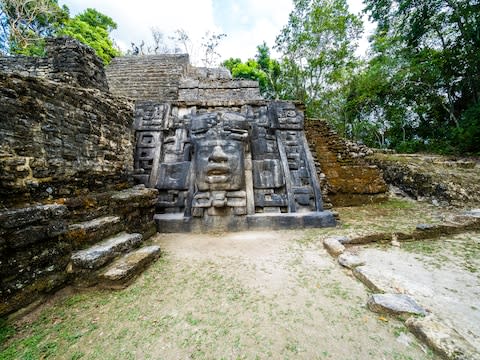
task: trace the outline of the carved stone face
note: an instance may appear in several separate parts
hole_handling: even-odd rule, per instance
[[[240,190],[245,187],[244,174],[244,144],[240,141],[221,139],[214,139],[208,138],[197,139],[194,143],[195,171],[197,188],[201,191],[221,191]]]

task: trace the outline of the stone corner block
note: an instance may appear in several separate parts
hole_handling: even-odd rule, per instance
[[[480,353],[478,347],[476,348],[454,329],[447,326],[441,322],[431,314],[423,318],[411,317],[406,321],[406,325],[412,333],[429,346],[437,353],[446,359],[453,360],[480,360]]]
[[[332,238],[328,238],[323,241],[323,244],[325,248],[329,253],[331,255],[335,257],[339,256],[340,255],[344,252],[345,248],[345,246],[341,244],[337,238],[333,237]]]

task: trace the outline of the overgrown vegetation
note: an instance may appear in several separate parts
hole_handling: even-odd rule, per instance
[[[477,0],[430,0],[419,2],[404,0],[366,0],[364,13],[378,25],[370,41],[370,50],[367,59],[360,59],[355,52],[363,28],[360,16],[350,13],[346,0],[294,0],[294,9],[290,15],[288,23],[277,38],[275,48],[282,55],[278,61],[269,58],[270,63],[278,64],[274,79],[274,93],[266,84],[270,70],[258,65],[258,61],[252,60],[242,63],[237,59],[229,59],[223,64],[231,69],[234,77],[255,79],[259,81],[263,95],[301,101],[306,104],[307,117],[325,119],[342,135],[374,147],[391,148],[401,152],[415,152],[424,151],[459,154],[480,154],[480,59],[478,55],[480,50],[480,6]]]
[[[258,80],[263,95],[267,98],[298,100],[305,103],[307,117],[325,119],[342,135],[374,147],[392,148],[402,152],[414,152],[425,151],[454,154],[480,154],[480,5],[478,0],[427,0],[419,2],[407,0],[365,0],[365,13],[377,26],[371,39],[367,58],[361,58],[355,53],[363,30],[361,14],[351,14],[345,0],[293,0],[294,7],[287,24],[281,29],[274,47],[280,59],[273,59],[266,43],[258,45],[256,58],[245,61],[233,58],[223,62],[235,78]],[[57,0],[1,0],[0,5],[0,51],[5,54],[43,55],[45,36],[69,35],[91,46],[106,64],[119,53],[108,34],[117,26],[112,19],[91,8],[71,19],[67,6],[60,7]],[[194,58],[198,57],[205,66],[216,66],[219,58],[218,47],[226,34],[206,33],[197,51],[185,30],[179,29],[171,36],[165,36],[158,28],[152,28],[153,44],[132,44],[131,54],[186,52]]]
[[[70,16],[68,6],[59,7],[57,0],[1,0],[0,5],[0,54],[16,54],[32,56],[45,55],[45,38],[51,36],[59,36],[66,35],[76,39],[94,49],[99,57],[107,64],[114,57],[120,54],[109,35],[112,30],[116,29],[117,25],[111,18],[95,10],[90,8],[72,18]]]

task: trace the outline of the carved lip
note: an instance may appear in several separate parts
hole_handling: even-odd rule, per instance
[[[208,164],[206,170],[207,176],[224,176],[229,174],[230,173],[230,169],[228,165],[224,164]]]
[[[208,164],[206,170],[207,178],[207,182],[211,184],[220,183],[227,183],[229,180],[230,168],[225,164]]]

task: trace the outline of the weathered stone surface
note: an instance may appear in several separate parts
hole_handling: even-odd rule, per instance
[[[435,205],[452,205],[464,207],[468,205],[476,207],[480,200],[480,185],[477,180],[480,173],[480,167],[474,166],[469,169],[463,168],[462,160],[456,161],[437,155],[411,154],[384,154],[376,153],[367,160],[382,169],[385,180],[390,184],[397,187],[410,197],[417,200],[428,201]]]
[[[310,119],[306,122],[306,135],[316,161],[318,161],[317,168],[325,203],[331,203],[335,206],[354,206],[372,202],[378,202],[386,200],[388,188],[379,169],[375,166],[371,166],[366,162],[365,157],[373,152],[366,147],[346,141],[336,134],[328,125],[326,121]]]
[[[393,315],[407,315],[411,314],[418,315],[425,315],[427,314],[425,310],[415,302],[415,300],[409,296],[404,294],[374,294],[369,297],[367,304],[368,308],[372,311],[378,313],[385,313]]]
[[[97,244],[87,249],[78,251],[73,254],[71,258],[74,268],[74,269],[97,269],[119,254],[129,250],[140,245],[142,241],[142,235],[136,233],[132,234],[122,233]]]
[[[115,98],[98,90],[71,87],[38,78],[25,78],[18,75],[10,75],[0,74],[0,168],[0,204],[9,207],[20,203],[73,196],[82,189],[88,191],[112,188],[119,184],[130,184],[133,167],[133,132],[131,128],[133,111],[132,104],[123,99]]]
[[[211,216],[207,218],[200,219],[193,217],[189,219],[178,213],[156,214],[155,219],[159,232],[173,233],[194,232],[205,232],[214,229],[220,231],[264,230],[274,230],[294,228],[308,228],[331,227],[335,226],[336,222],[330,211],[323,211],[322,212],[298,213],[266,213],[246,216],[246,221],[238,216],[231,217],[219,216]]]
[[[359,257],[356,255],[349,253],[344,253],[339,255],[338,260],[339,264],[347,268],[351,269],[356,268],[356,267],[365,265],[365,261],[364,261]]]
[[[15,57],[0,57],[0,72],[18,74],[24,76],[45,78],[57,82],[66,83],[70,86],[98,89],[104,91],[108,91],[108,85],[102,62],[96,55],[93,49],[73,39],[66,37],[51,38],[46,40],[46,44],[47,58],[17,56]]]
[[[9,210],[0,212],[0,228],[10,229],[17,227],[23,227],[40,222],[47,222],[53,219],[64,217],[68,212],[68,208],[64,205],[52,204],[50,205],[41,205]]]
[[[383,277],[380,271],[368,266],[359,266],[353,269],[353,274],[367,287],[374,292],[381,293],[388,293],[391,289],[391,285],[385,277]]]
[[[122,230],[143,234],[145,239],[157,231],[153,219],[158,190],[139,187],[131,188],[133,181],[133,103],[124,98],[119,98],[105,92],[108,88],[102,64],[92,50],[72,40],[59,38],[47,41],[48,58],[9,57],[0,59],[0,296],[0,316],[14,311],[73,279],[65,271],[73,252],[88,241],[95,242]]]
[[[152,246],[147,246],[131,252],[125,255],[113,263],[104,271],[100,274],[100,280],[104,286],[112,287],[116,288],[126,286],[133,276],[140,272],[149,264],[158,257],[160,256],[160,247],[154,245]]]
[[[407,327],[420,339],[430,346],[433,350],[439,354],[444,358],[450,360],[480,360],[480,355],[472,345],[453,329],[446,326],[432,315],[422,318],[411,317],[406,322]]]
[[[323,244],[325,248],[332,256],[336,257],[343,253],[346,247],[342,245],[337,238],[331,237],[333,238],[328,238],[323,241]]]
[[[107,216],[80,223],[73,224],[69,226],[66,238],[74,243],[76,247],[83,245],[99,241],[124,229],[124,223],[123,225],[119,216]]]
[[[188,104],[178,102],[162,103],[146,101],[137,103],[135,126],[137,133],[137,147],[135,159],[136,179],[148,186],[154,186],[159,190],[157,226],[160,232],[179,230],[180,224],[191,223],[185,229],[204,231],[221,228],[230,230],[265,227],[269,224],[276,227],[321,226],[331,226],[336,222],[331,213],[316,217],[308,214],[323,210],[319,184],[315,174],[314,164],[303,133],[303,114],[300,107],[293,103],[277,101],[259,105],[245,101],[240,108],[224,104],[212,108],[200,102]],[[170,213],[182,213],[186,219],[178,223],[178,217],[171,218]],[[279,214],[276,218],[259,216],[258,220],[251,217],[256,214]],[[213,217],[239,217],[235,219],[220,220]],[[198,225],[199,221],[189,217],[202,220],[204,225]],[[172,229],[168,229],[170,221]]]
[[[143,185],[138,185],[127,189],[113,193],[111,197],[111,201],[115,203],[119,206],[123,206],[125,205],[132,206],[132,204],[139,207],[145,206],[146,207],[151,206],[152,199],[156,199],[158,192],[156,189],[147,188]]]
[[[465,215],[471,217],[480,218],[480,209],[475,209],[465,212]]]
[[[178,99],[178,90],[182,77],[186,74],[189,64],[189,57],[185,54],[163,54],[161,55],[119,57],[114,58],[107,68],[106,73],[111,92],[114,94],[127,97],[136,100],[174,100]]]

